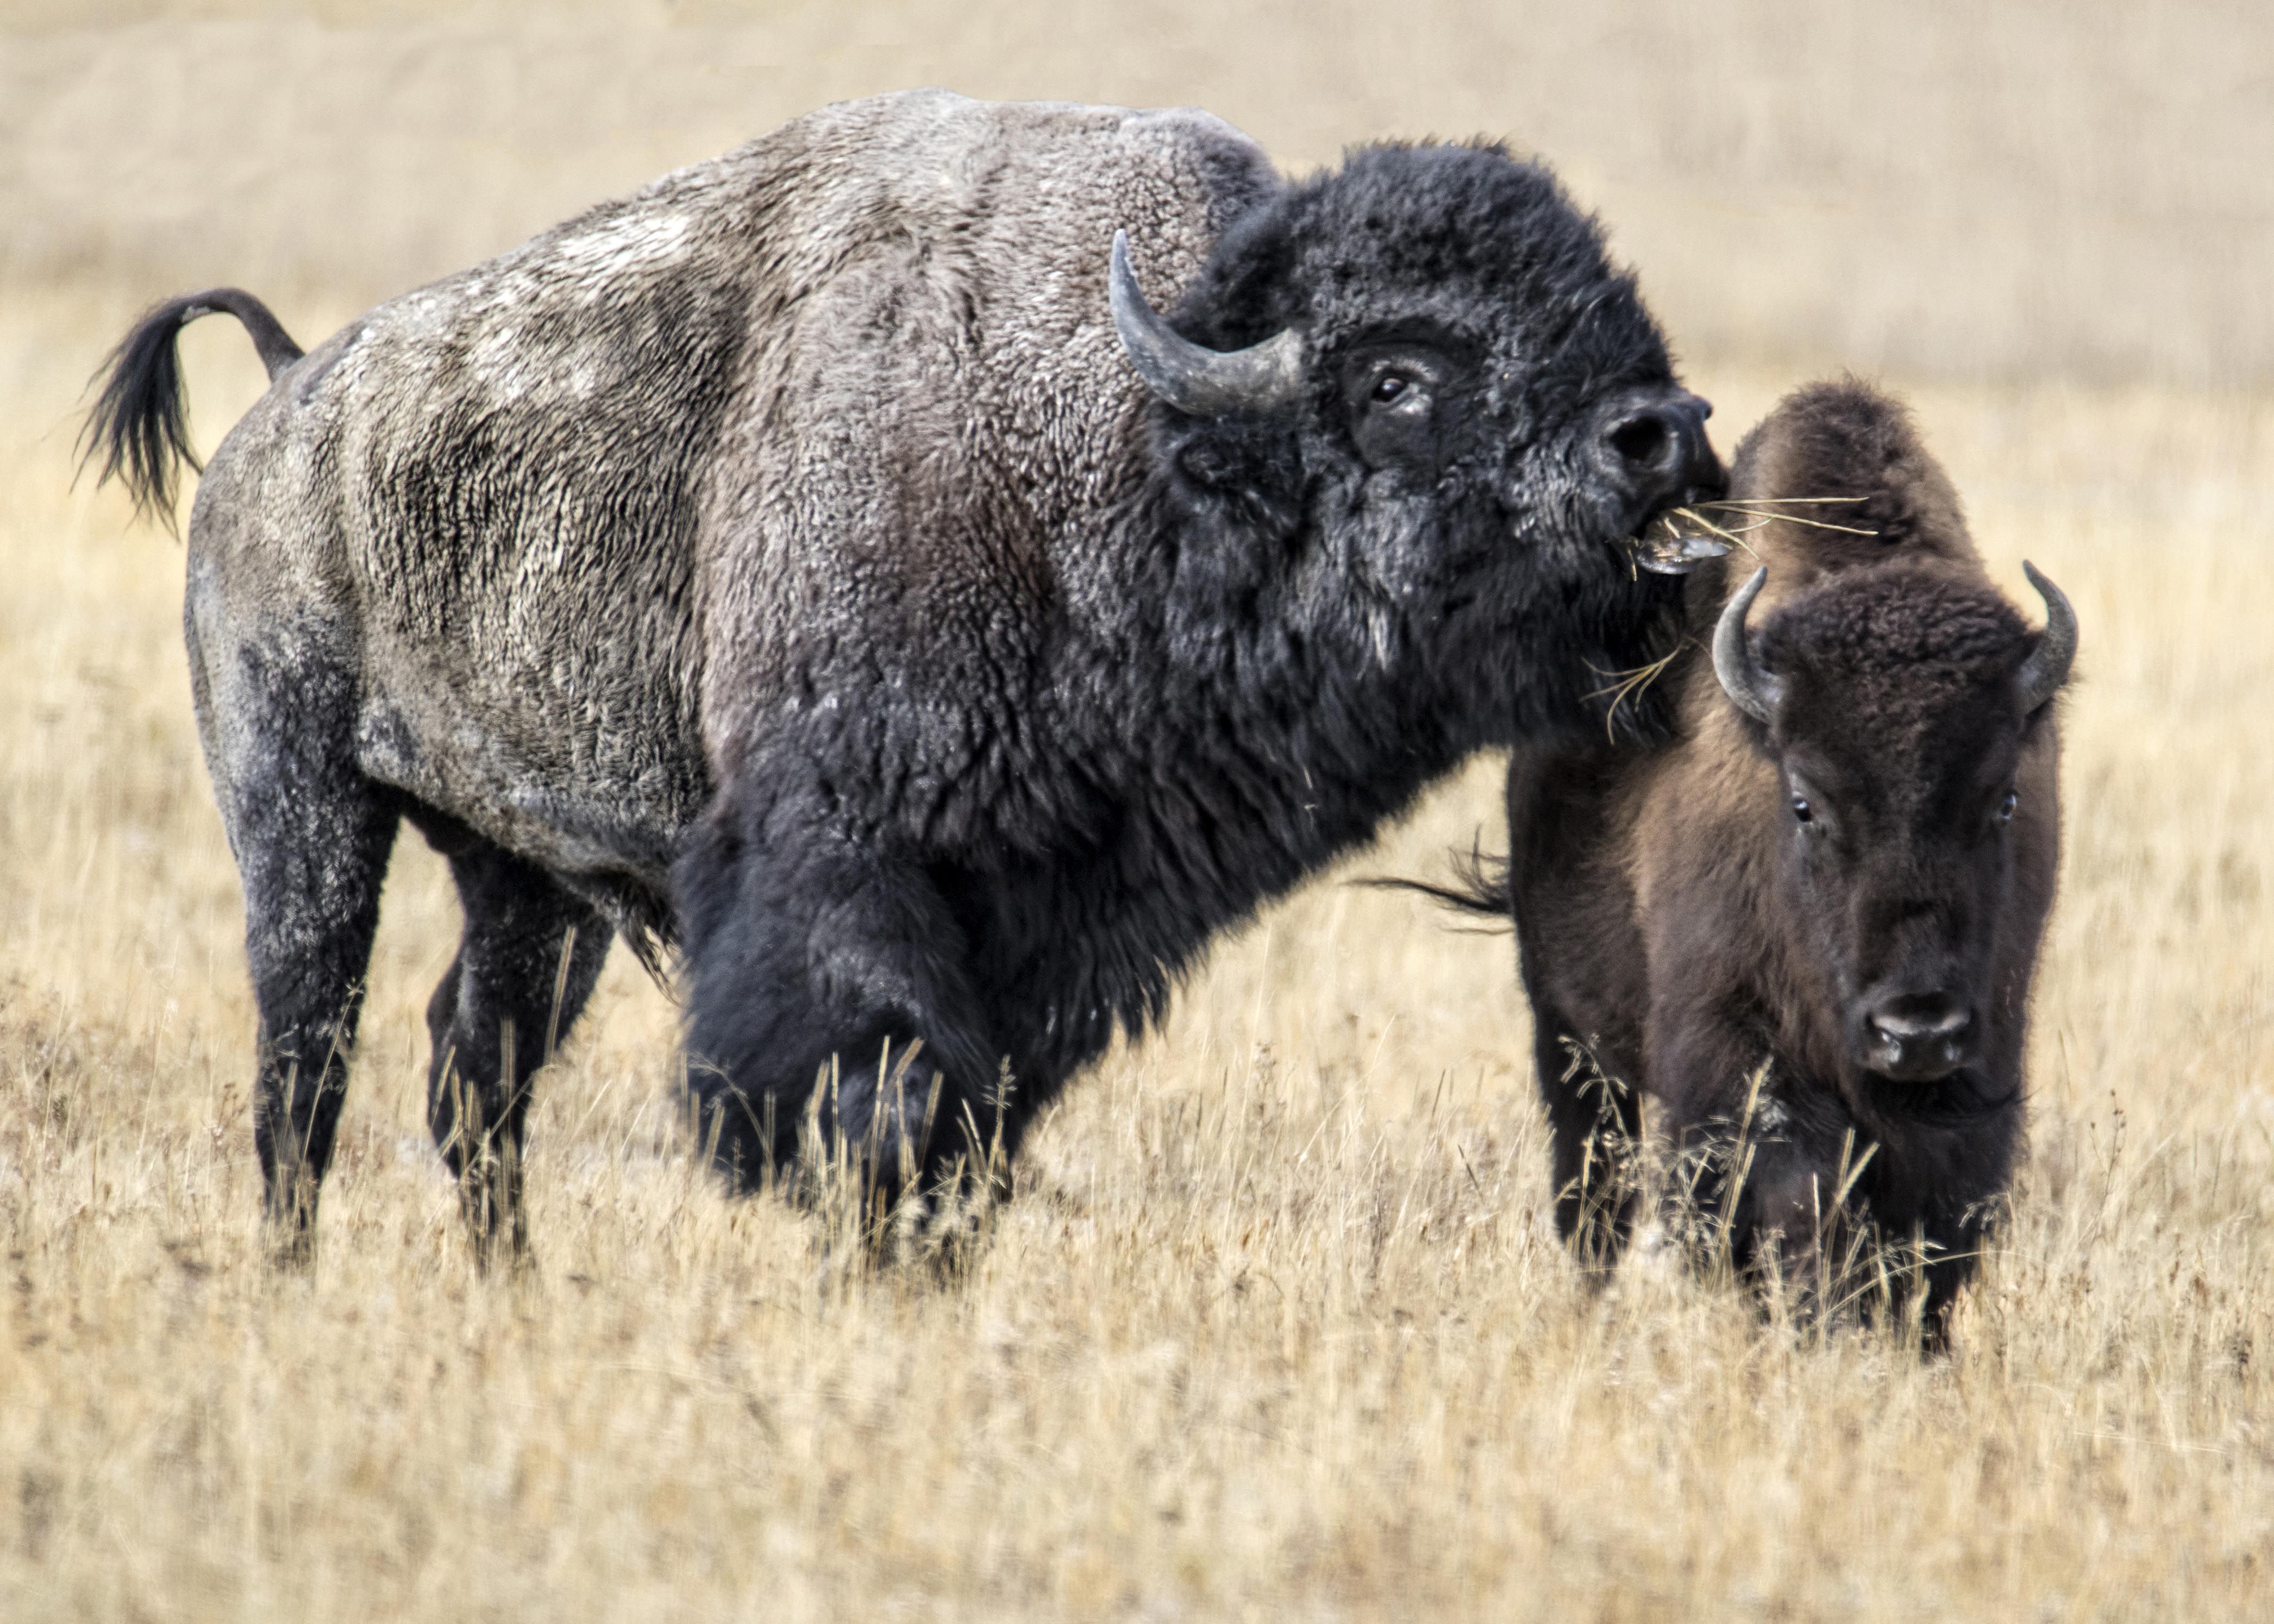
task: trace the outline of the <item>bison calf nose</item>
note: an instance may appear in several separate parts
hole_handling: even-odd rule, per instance
[[[1721,496],[1726,489],[1726,475],[1706,437],[1704,425],[1712,410],[1710,403],[1685,391],[1623,401],[1607,414],[1599,446],[1599,460],[1631,502],[1637,529],[1664,509]]]
[[[1946,994],[1933,993],[1885,998],[1868,1012],[1864,1020],[1866,1064],[1871,1070],[1899,1081],[1933,1081],[1955,1071],[1971,1058],[1977,1028],[1969,1007]]]

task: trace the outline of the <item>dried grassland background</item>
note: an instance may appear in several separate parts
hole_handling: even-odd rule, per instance
[[[0,1614],[10,1618],[1043,1617],[2264,1617],[2274,1538],[2274,1060],[2270,1060],[2274,550],[2274,178],[2260,8],[1257,4],[497,8],[18,2],[0,10]],[[832,1272],[812,1225],[768,1203],[728,1204],[690,1170],[669,1090],[671,1010],[621,961],[539,1093],[531,1173],[542,1273],[525,1288],[472,1274],[421,1121],[424,999],[456,942],[446,878],[415,838],[400,849],[316,1274],[279,1283],[257,1266],[238,891],[193,742],[177,632],[180,550],[69,478],[79,387],[139,305],[223,279],[267,294],[306,342],[365,304],[831,97],[933,81],[975,94],[1207,104],[1302,167],[1373,134],[1495,132],[1554,156],[1635,260],[1729,436],[1811,372],[1852,365],[1908,387],[2003,581],[2029,555],[2069,589],[2085,632],[2069,719],[2067,871],[2037,1007],[2035,1152],[1951,1361],[1924,1367],[1870,1339],[1761,1327],[1743,1304],[1648,1267],[1591,1295],[1544,1230],[1544,1157],[1508,944],[1448,932],[1411,902],[1322,881],[1216,954],[1160,1037],[1102,1064],[1035,1137],[1024,1188],[965,1283]],[[1418,871],[1499,817],[1483,763],[1351,871]],[[207,322],[185,342],[200,440],[209,446],[259,387],[242,335]]]

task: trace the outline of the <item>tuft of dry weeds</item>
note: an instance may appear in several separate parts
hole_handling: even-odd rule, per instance
[[[0,370],[19,385],[0,428],[0,1615],[25,1618],[961,1617],[2252,1617],[2274,1602],[2274,768],[2256,698],[2274,686],[2274,529],[2263,501],[2274,401],[2125,391],[1924,390],[1913,398],[2002,578],[2029,553],[2064,582],[2084,628],[2082,680],[2067,703],[2067,876],[2037,1004],[2034,1150],[1948,1361],[1922,1364],[1881,1336],[1771,1314],[1651,1252],[1607,1282],[1579,1272],[1553,1241],[1525,1026],[1506,942],[1448,931],[1414,898],[1341,884],[1351,873],[1423,873],[1499,817],[1493,763],[1453,782],[1378,852],[1303,892],[1218,952],[1156,1040],[1110,1056],[1035,1135],[1019,1188],[958,1270],[868,1266],[831,1222],[720,1196],[694,1168],[671,1078],[672,1011],[623,955],[538,1091],[528,1169],[538,1267],[528,1280],[476,1274],[422,1118],[425,996],[452,954],[456,921],[441,865],[407,837],[388,894],[369,1013],[312,1274],[279,1280],[261,1266],[246,1098],[252,1034],[235,877],[197,757],[178,636],[179,548],[70,479],[68,400],[130,311],[56,293],[0,311]],[[258,387],[249,357],[215,323],[189,335],[203,445]],[[1702,377],[1731,425],[1754,419],[1790,378]]]

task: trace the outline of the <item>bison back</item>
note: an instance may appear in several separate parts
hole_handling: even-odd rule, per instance
[[[951,779],[992,733],[1005,702],[1040,680],[1043,628],[1102,608],[1113,587],[1088,526],[1140,477],[1141,389],[1115,350],[1105,293],[1106,251],[1117,225],[1131,229],[1149,293],[1166,304],[1229,220],[1278,184],[1254,143],[1203,114],[976,102],[933,90],[835,106],[578,217],[489,262],[375,308],[284,373],[215,455],[193,522],[192,633],[211,661],[260,642],[341,668],[361,695],[357,748],[365,771],[557,870],[632,867],[660,883],[679,836],[709,796],[719,764],[824,711],[862,718],[862,748],[901,786]]]

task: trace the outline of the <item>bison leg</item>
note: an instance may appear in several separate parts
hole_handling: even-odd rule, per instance
[[[777,810],[763,815],[715,814],[693,841],[674,876],[686,960],[688,1080],[699,1106],[699,1127],[713,1161],[745,1191],[760,1187],[801,1154],[851,1163],[864,1211],[886,1211],[912,1183],[922,1190],[1005,1146],[998,1053],[967,972],[968,940],[937,885],[924,869]]]
[[[1709,1274],[1726,1269],[1761,1290],[1765,1313],[1779,1300],[1802,1322],[1851,1314],[1869,1324],[1886,1312],[1898,1323],[1917,1312],[1923,1345],[1930,1352],[1945,1347],[1952,1296],[1972,1266],[1973,1237],[1958,1256],[1957,1235],[1933,1222],[1882,1226],[1871,1198],[1889,1160],[1886,1147],[1871,1144],[1826,1088],[1776,1091],[1773,1071],[1756,1093],[1747,1074],[1742,1099],[1732,1090],[1690,1101],[1669,1114],[1665,1128],[1676,1161],[1678,1195],[1689,1203],[1686,1225],[1694,1259]]]
[[[1557,1231],[1579,1259],[1590,1265],[1615,1264],[1631,1234],[1638,1208],[1636,1155],[1642,1127],[1639,1097],[1629,1085],[1602,1071],[1594,1055],[1575,1040],[1543,1008],[1537,1015],[1535,1031],[1537,1074],[1550,1124]]]
[[[272,1252],[281,1264],[303,1265],[312,1255],[319,1191],[332,1156],[387,867],[399,819],[390,793],[363,778],[342,737],[321,727],[331,685],[315,676],[274,686],[258,681],[263,668],[249,658],[235,674],[241,679],[233,698],[281,702],[237,709],[230,726],[208,728],[208,756],[245,896],[247,952],[260,1019],[253,1124]]]
[[[427,1019],[433,1042],[427,1114],[435,1141],[459,1182],[460,1198],[478,1259],[487,1264],[502,1234],[513,1257],[524,1256],[527,1241],[522,1168],[524,1126],[536,1071],[577,1018],[595,985],[611,944],[612,930],[606,920],[538,868],[467,832],[430,831],[430,838],[448,854],[466,920],[461,946],[430,1000]]]

